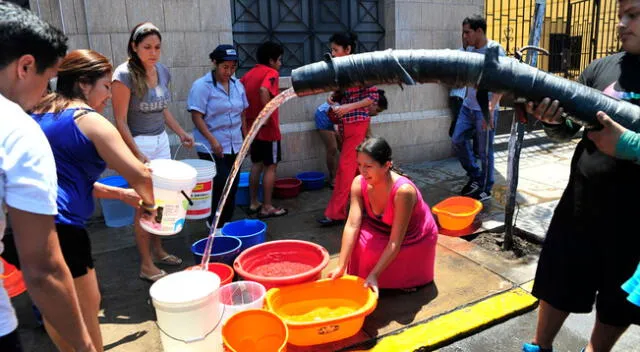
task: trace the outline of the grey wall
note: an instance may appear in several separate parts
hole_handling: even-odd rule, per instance
[[[185,107],[185,101],[192,82],[210,69],[208,54],[218,43],[232,43],[232,31],[230,1],[225,0],[30,0],[31,8],[43,18],[64,29],[70,39],[71,48],[91,48],[105,54],[116,65],[126,60],[126,47],[130,29],[140,22],[151,21],[163,31],[163,51],[162,62],[169,67],[172,74],[173,101],[170,108],[185,129],[192,130],[193,126]],[[373,119],[372,132],[388,139],[394,149],[395,159],[400,162],[440,159],[451,155],[450,141],[447,134],[450,118],[446,103],[447,91],[441,86],[430,84],[401,89],[396,86],[383,87],[387,92],[390,109]],[[460,46],[461,22],[464,17],[476,13],[483,13],[484,0],[419,0],[413,1],[385,0],[385,47],[401,49],[429,49],[456,48]],[[283,161],[279,167],[279,176],[289,176],[304,170],[325,170],[323,144],[314,129],[313,116],[316,107],[326,99],[326,94],[292,100],[280,109],[282,134]],[[291,85],[287,77],[281,79],[281,88]],[[111,119],[111,113],[109,108],[104,114]]]

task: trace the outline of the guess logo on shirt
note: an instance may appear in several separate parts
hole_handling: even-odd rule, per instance
[[[169,107],[169,90],[164,88],[159,85],[153,89],[149,89],[143,100],[139,104],[139,110],[145,113],[160,112]]]

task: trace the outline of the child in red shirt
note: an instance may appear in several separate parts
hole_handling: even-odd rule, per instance
[[[249,207],[250,212],[257,213],[258,217],[262,218],[286,215],[287,209],[274,207],[272,203],[273,186],[275,181],[277,164],[281,159],[281,136],[279,122],[278,110],[275,110],[260,130],[252,144],[250,151],[252,166],[250,174],[250,193],[251,201]],[[240,80],[244,86],[249,105],[246,111],[247,126],[252,126],[263,107],[274,97],[279,94],[279,75],[278,71],[281,66],[281,58],[283,54],[282,46],[273,42],[265,42],[257,50],[256,56],[258,64],[244,75]],[[264,203],[260,204],[258,200],[258,189],[261,174],[263,174]]]

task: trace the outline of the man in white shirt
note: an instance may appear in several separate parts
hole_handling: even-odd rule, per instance
[[[44,94],[49,79],[55,76],[59,62],[67,50],[66,37],[62,32],[39,19],[36,15],[15,5],[0,0],[0,255],[3,251],[2,238],[6,224],[5,211],[10,217],[16,245],[28,292],[47,320],[75,351],[96,351],[82,319],[71,275],[61,254],[53,217],[57,213],[56,204],[57,181],[54,159],[46,137],[35,121],[24,112],[34,106]],[[17,319],[6,291],[0,282],[0,351],[5,352],[21,351],[17,330]],[[0,263],[0,274],[5,272]]]

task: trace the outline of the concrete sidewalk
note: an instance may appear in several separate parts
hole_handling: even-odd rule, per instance
[[[535,300],[519,287],[533,279],[537,258],[529,256],[516,260],[506,260],[461,238],[440,236],[437,251],[435,282],[413,293],[383,292],[376,310],[366,320],[363,330],[352,338],[333,344],[304,349],[291,346],[290,351],[308,351],[361,350],[392,343],[398,334],[413,335],[414,347],[435,348],[535,307]],[[112,229],[97,221],[89,227],[103,301],[100,320],[106,350],[114,351],[162,351],[160,339],[148,293],[150,285],[138,279],[138,260],[131,227]],[[521,160],[517,224],[519,228],[538,236],[543,236],[555,202],[559,198],[568,178],[569,164],[575,141],[562,144],[550,143],[542,132],[528,133]],[[303,192],[296,198],[278,201],[278,205],[288,208],[290,213],[286,217],[268,219],[268,240],[297,239],[315,242],[327,248],[334,257],[326,270],[330,270],[335,263],[335,255],[339,252],[342,228],[338,227],[320,228],[314,219],[321,216],[331,192],[325,189],[319,191]],[[466,182],[466,176],[456,159],[399,166],[414,180],[431,206],[448,197],[455,195]],[[475,225],[474,232],[494,229],[503,225],[507,154],[505,150],[496,153],[496,182],[494,198],[486,204]],[[47,336],[34,320],[28,295],[23,294],[13,300],[20,318],[20,330],[26,351],[55,351]],[[166,248],[185,259],[181,268],[165,268],[173,272],[194,264],[189,245],[208,234],[203,221],[191,221],[181,233],[166,240]],[[447,317],[454,313],[466,321],[475,321],[456,333],[443,332]],[[480,321],[468,316],[474,314],[496,315]],[[248,216],[238,207],[234,217],[240,219]],[[496,143],[504,146],[506,139],[497,138]],[[433,336],[419,340],[423,333]]]

